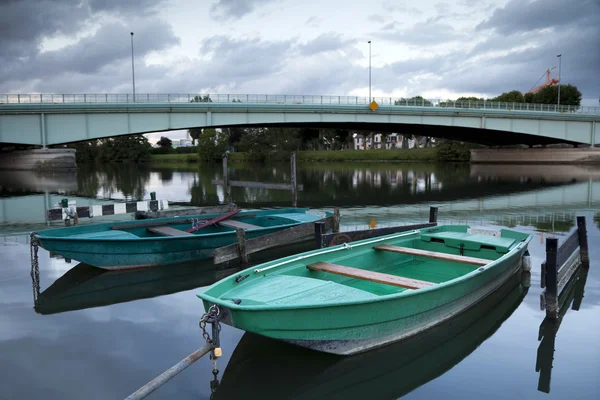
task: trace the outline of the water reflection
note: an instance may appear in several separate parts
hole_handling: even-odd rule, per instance
[[[571,310],[578,311],[581,305],[584,295],[584,291],[588,275],[589,268],[579,267],[577,272],[566,285],[558,300],[559,306],[559,315],[557,319],[545,317],[539,329],[538,341],[541,341],[538,350],[535,370],[539,373],[538,390],[545,393],[550,393],[551,374],[553,366],[554,354],[556,346],[556,336],[565,315],[571,306]]]
[[[111,271],[79,263],[48,286],[45,290],[41,291],[38,258],[34,251],[31,262],[31,275],[33,288],[34,310],[39,314],[46,315],[109,305],[171,294],[210,285],[241,269],[239,262],[233,261],[216,265],[210,260],[191,263],[166,265],[162,266],[138,269]],[[309,250],[314,249],[313,240],[295,242],[286,246],[254,253],[251,258],[251,265]]]
[[[344,357],[312,351],[246,332],[237,346],[228,364],[218,388],[214,394],[214,399],[236,399],[252,397],[249,390],[256,391],[252,396],[263,399],[326,399],[371,398],[376,393],[378,398],[398,398],[444,373],[465,358],[497,330],[519,305],[527,292],[529,273],[519,271],[492,294],[469,310],[433,329],[405,341],[361,354]],[[257,375],[265,378],[258,381]]]
[[[197,263],[182,265],[173,265],[124,271],[109,271],[80,263],[63,275],[42,292],[35,293],[36,287],[39,291],[39,271],[34,267],[32,271],[34,290],[34,308],[37,313],[44,315],[103,306],[165,295],[209,285],[239,270],[239,268],[217,268],[213,266],[202,266]],[[38,282],[34,281],[37,275]]]

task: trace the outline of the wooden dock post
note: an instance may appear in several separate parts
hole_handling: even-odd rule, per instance
[[[222,154],[223,170],[223,180],[224,192],[225,202],[229,202],[230,200],[231,189],[229,185],[228,172],[228,151],[227,151]]]
[[[248,265],[249,260],[248,257],[246,246],[246,237],[244,229],[240,228],[236,228],[236,235],[238,242],[238,248],[240,260],[243,265]]]
[[[586,222],[585,216],[577,216],[577,227],[581,261],[583,267],[589,267],[589,253],[587,237]]]
[[[341,220],[340,212],[339,208],[334,208],[334,215],[332,228],[332,232],[334,233],[338,233],[340,230],[340,218]]]
[[[438,211],[438,207],[430,207],[429,220],[430,223],[437,223]]]
[[[297,174],[296,163],[296,152],[292,152],[291,155],[291,161],[290,159],[291,167],[291,181],[292,201],[292,205],[293,207],[297,207],[297,177],[296,172]]]
[[[546,277],[545,300],[545,305],[547,316],[551,318],[557,318],[558,314],[558,269],[558,238],[546,238],[546,252],[545,273]]]
[[[316,222],[314,223],[315,231],[315,237],[316,249],[319,249],[323,248],[323,236],[325,233],[325,223],[323,222]]]

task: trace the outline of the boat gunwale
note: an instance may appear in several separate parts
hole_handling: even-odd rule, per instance
[[[343,301],[328,304],[318,303],[299,305],[290,304],[278,305],[263,304],[255,305],[246,305],[236,304],[230,300],[225,300],[206,294],[207,291],[221,283],[222,281],[230,279],[235,279],[233,275],[225,278],[206,288],[195,295],[202,300],[224,307],[231,310],[242,311],[281,311],[293,309],[319,309],[372,303],[416,296],[426,293],[444,289],[456,285],[488,270],[496,267],[502,262],[512,257],[524,247],[527,247],[533,236],[527,233],[527,237],[516,244],[514,248],[505,253],[495,260],[490,260],[489,264],[479,267],[468,273],[453,279],[424,288],[416,290],[405,290],[401,292],[384,295],[372,298]],[[241,275],[248,272],[253,273],[257,266],[240,271],[237,275]],[[343,250],[348,248],[346,244],[336,245],[337,250]],[[362,246],[371,244],[373,240],[366,240],[365,243],[360,243],[355,246]],[[421,229],[414,233],[414,235],[421,235],[425,229]],[[298,262],[302,260],[295,260],[292,258],[284,263]],[[407,239],[413,235],[406,235]],[[517,231],[506,229],[508,231],[516,232]],[[285,268],[285,264],[280,266]]]
[[[76,242],[80,241],[85,242],[91,241],[100,242],[118,242],[164,240],[188,240],[202,238],[218,237],[222,236],[236,234],[236,229],[223,232],[203,233],[183,236],[159,236],[128,238],[109,238],[61,236],[50,236],[44,235],[44,232],[50,232],[56,230],[68,229],[74,227],[63,227],[34,232],[34,238],[42,240],[72,241]],[[261,232],[267,230],[292,227],[309,222],[316,222],[323,218],[317,215],[313,215],[319,218],[312,221],[306,221],[296,220],[292,222],[284,224],[255,228],[244,230],[248,232]],[[131,221],[120,221],[115,223],[104,222],[97,225],[109,223],[113,226],[117,226],[121,224],[131,224]],[[164,219],[164,222],[173,221],[180,217],[168,217]],[[290,215],[297,214],[307,214],[300,212],[289,212]],[[194,217],[194,216],[181,217],[186,220]],[[87,227],[95,224],[81,225]],[[158,218],[152,221],[161,221]],[[295,219],[292,217],[286,217],[284,218]],[[256,211],[248,211],[249,214]],[[141,220],[140,225],[145,224]],[[269,210],[257,210],[260,211],[271,211]],[[130,229],[137,229],[135,227]]]

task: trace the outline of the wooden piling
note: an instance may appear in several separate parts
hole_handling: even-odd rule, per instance
[[[223,182],[224,192],[225,202],[229,202],[230,200],[230,192],[231,190],[229,185],[228,172],[228,151],[227,151],[222,154],[223,170]]]
[[[545,302],[546,313],[548,318],[557,318],[559,310],[558,307],[558,266],[558,238],[546,238],[546,261],[545,265],[546,275]]]
[[[340,221],[341,219],[340,212],[339,208],[334,208],[334,214],[332,230],[333,233],[338,233],[340,230]]]
[[[240,228],[236,228],[236,235],[238,242],[238,249],[240,260],[243,265],[248,265],[249,260],[248,257],[246,246],[246,237],[244,229]]]
[[[325,233],[325,223],[323,222],[316,222],[314,223],[315,233],[315,239],[316,249],[320,249],[323,248],[323,236]]]
[[[291,167],[291,181],[292,201],[292,205],[293,207],[297,207],[297,179],[296,172],[297,174],[296,163],[296,152],[292,152],[291,155],[291,161],[290,159]]]
[[[430,207],[429,222],[432,223],[437,223],[438,211],[438,207]]]
[[[587,237],[586,222],[585,216],[577,216],[577,224],[578,238],[580,250],[580,256],[581,262],[583,267],[589,267],[589,253]]]

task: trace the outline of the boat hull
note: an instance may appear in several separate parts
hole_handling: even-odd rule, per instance
[[[523,245],[509,256],[501,260],[492,267],[482,269],[473,276],[444,287],[410,295],[386,298],[379,301],[363,302],[341,306],[335,305],[330,306],[269,310],[243,310],[230,308],[220,304],[221,321],[243,330],[322,352],[343,355],[352,355],[406,339],[437,325],[468,309],[492,293],[518,271],[522,264],[522,256],[527,247]],[[204,305],[207,310],[212,303],[204,299]]]
[[[188,236],[170,237],[136,237],[132,233],[117,229],[111,229],[111,225],[117,227],[121,224],[131,226],[138,224],[142,229],[148,220],[142,220],[134,222],[128,221],[120,223],[104,224],[57,229],[49,231],[42,231],[36,234],[36,239],[40,247],[65,258],[75,260],[92,266],[109,270],[122,270],[200,261],[212,258],[215,248],[230,245],[237,242],[236,230],[207,234],[197,233]],[[246,230],[246,238],[250,239],[280,231],[305,222],[313,222],[319,220],[318,216],[305,213],[301,208],[295,212],[273,212],[266,210],[239,213],[243,215],[249,213],[262,216],[274,215],[283,216],[290,221],[285,224]],[[175,219],[165,218],[166,223]],[[205,214],[202,218],[208,218]]]

